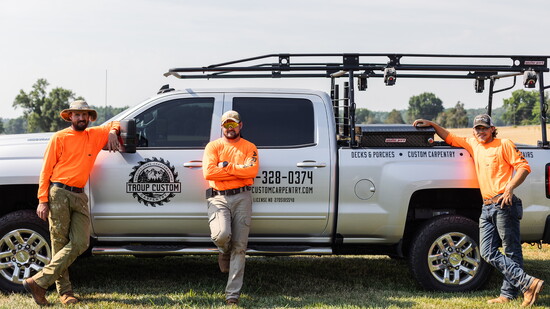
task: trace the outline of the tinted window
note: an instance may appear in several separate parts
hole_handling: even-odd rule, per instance
[[[267,98],[245,97],[236,97],[233,101],[233,109],[239,112],[244,125],[242,133],[243,137],[252,142],[258,147],[299,146],[310,145],[314,143],[314,115],[312,102],[306,99],[288,98]]]
[[[137,127],[138,139],[138,147],[203,147],[209,142],[214,98],[189,98],[187,99],[179,99],[168,101],[158,104],[144,112],[135,118]]]

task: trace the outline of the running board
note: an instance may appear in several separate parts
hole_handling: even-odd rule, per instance
[[[92,248],[92,254],[95,255],[213,255],[218,254],[218,249],[215,247],[191,247],[172,245],[165,246],[145,245],[129,245],[127,246],[116,247],[106,246],[100,246]],[[246,255],[332,255],[334,251],[330,248],[322,247],[294,246],[252,246],[246,250]]]

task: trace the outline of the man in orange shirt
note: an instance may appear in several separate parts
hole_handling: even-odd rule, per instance
[[[518,296],[519,292],[523,292],[524,298],[522,306],[531,306],[536,300],[543,286],[544,281],[529,275],[523,269],[523,260],[520,236],[520,221],[523,212],[521,200],[513,194],[513,190],[523,183],[531,170],[527,161],[511,140],[496,138],[497,131],[490,116],[486,114],[475,116],[473,126],[473,137],[468,138],[456,136],[432,121],[420,119],[415,121],[412,125],[421,127],[432,126],[440,137],[448,144],[452,146],[465,148],[473,158],[479,185],[483,200],[483,207],[479,222],[480,230],[480,249],[482,257],[501,272],[504,277],[500,297],[486,301],[491,304],[509,302]],[[504,255],[498,250],[502,244]]]
[[[222,115],[221,121],[223,137],[211,142],[206,146],[203,158],[203,174],[210,187],[207,191],[209,224],[211,233],[211,238],[220,251],[218,259],[220,270],[224,273],[230,273],[226,287],[226,304],[237,306],[243,282],[246,250],[251,219],[252,203],[251,188],[259,168],[257,147],[252,143],[240,137],[240,133],[243,126],[239,114],[235,111],[229,111]]]
[[[39,182],[37,215],[43,220],[49,220],[53,259],[43,269],[32,277],[25,280],[23,284],[26,290],[31,293],[36,303],[40,305],[47,305],[49,301],[45,298],[46,290],[55,282],[62,304],[72,304],[78,301],[73,292],[69,277],[68,269],[75,259],[88,248],[90,233],[90,222],[87,196],[83,189],[86,183],[98,153],[107,144],[109,151],[115,151],[119,149],[119,143],[118,138],[120,127],[118,122],[113,122],[97,127],[87,128],[89,123],[97,120],[97,112],[89,107],[85,101],[78,100],[71,103],[69,109],[63,110],[60,114],[65,121],[70,122],[71,126],[55,133],[51,138],[46,150]]]

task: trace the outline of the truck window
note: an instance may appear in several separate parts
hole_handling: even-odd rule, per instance
[[[182,98],[164,102],[156,105],[135,117],[138,136],[138,147],[144,148],[151,147],[203,147],[209,142],[212,116],[214,102],[214,98]]]
[[[240,113],[244,126],[242,135],[246,139],[252,142],[258,147],[299,147],[308,146],[314,144],[314,114],[312,102],[308,99],[292,98],[241,97],[235,97],[233,100],[233,109]]]

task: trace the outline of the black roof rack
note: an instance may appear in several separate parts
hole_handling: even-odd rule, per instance
[[[330,78],[332,74],[341,71],[365,71],[369,77],[383,77],[384,68],[393,67],[398,73],[397,78],[459,78],[474,79],[479,76],[485,76],[489,73],[522,73],[529,69],[538,72],[548,72],[548,56],[494,55],[460,55],[438,54],[394,54],[372,53],[345,53],[339,54],[322,53],[318,54],[271,54],[243,59],[201,67],[191,67],[171,68],[164,76],[172,75],[180,79],[246,78],[310,78],[321,77]],[[501,60],[502,64],[487,65],[474,63],[485,60]],[[316,62],[302,62],[303,59],[321,59]],[[461,64],[464,60],[473,61],[467,64]],[[435,64],[426,63],[426,60],[432,62],[440,62]],[[445,74],[441,72],[454,72]],[[418,70],[418,73],[410,73]]]
[[[355,119],[354,78],[358,79],[359,90],[366,90],[365,78],[384,78],[385,85],[393,85],[396,78],[475,79],[475,91],[482,92],[485,80],[489,80],[489,98],[486,112],[491,115],[493,94],[499,92],[511,89],[515,86],[517,76],[523,75],[525,87],[534,88],[538,77],[540,98],[542,141],[539,141],[539,146],[549,148],[549,144],[546,136],[547,108],[544,98],[544,90],[550,87],[544,85],[543,73],[549,72],[548,63],[550,56],[538,55],[475,55],[372,53],[283,53],[279,54],[270,54],[200,67],[189,67],[171,68],[164,76],[173,76],[179,79],[227,79],[250,78],[331,78],[332,82],[331,96],[335,102],[339,100],[334,94],[334,78],[348,78],[345,88],[344,127],[350,146],[354,146],[354,133]],[[494,90],[495,81],[506,77],[514,77],[514,84],[510,87]],[[341,107],[335,105],[335,109]]]

